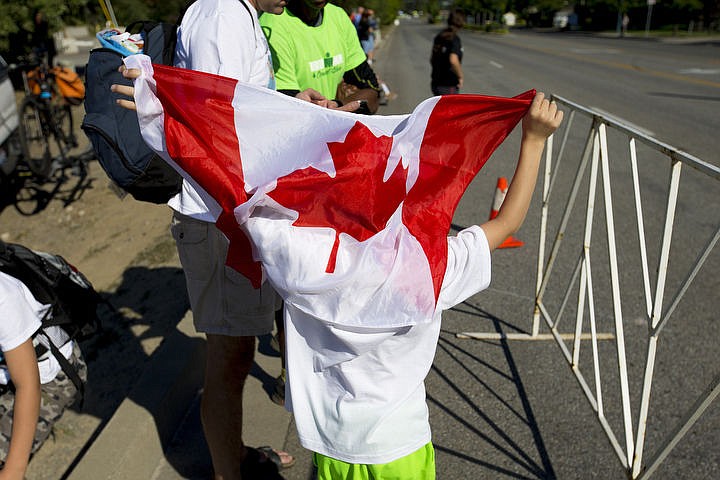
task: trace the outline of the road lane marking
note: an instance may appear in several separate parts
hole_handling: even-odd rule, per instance
[[[617,54],[621,51],[617,49],[606,48],[608,49],[581,49],[577,48],[569,50],[574,53],[581,54]]]
[[[709,75],[720,74],[720,69],[712,69],[692,68],[686,69],[678,70],[677,73],[682,74],[690,74],[705,75]]]
[[[495,67],[499,69],[503,69],[504,68],[503,65],[493,61],[489,61],[490,65]]]

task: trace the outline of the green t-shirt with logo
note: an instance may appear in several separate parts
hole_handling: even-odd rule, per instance
[[[260,18],[260,23],[270,46],[273,62],[277,90],[304,90],[312,87],[329,99],[335,98],[338,85],[341,81],[345,72],[359,66],[366,58],[359,41],[355,27],[343,9],[328,3],[324,8],[322,24],[315,27],[309,27],[286,9],[281,15],[263,14]]]

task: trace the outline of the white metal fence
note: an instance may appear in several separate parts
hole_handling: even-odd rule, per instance
[[[671,368],[656,372],[659,352],[658,341],[671,320],[683,320],[682,328],[670,333],[683,339],[693,335],[685,332],[688,317],[700,323],[694,331],[717,334],[717,324],[719,255],[714,250],[720,238],[720,168],[657,140],[625,122],[591,110],[559,97],[554,98],[566,113],[565,126],[547,141],[543,180],[540,236],[537,260],[536,298],[531,331],[527,333],[465,332],[457,334],[460,338],[526,340],[554,339],[575,376],[629,479],[649,478],[720,393],[720,366],[716,352],[701,353],[687,347],[679,357],[663,363]],[[682,365],[700,367],[693,375],[710,382],[683,411],[668,416],[681,419],[660,438],[655,433],[653,455],[645,456],[654,382],[660,377],[670,383]],[[617,401],[605,403],[604,386],[610,383]],[[568,326],[561,330],[565,317],[571,318]],[[553,144],[554,137],[562,137],[559,147]],[[543,320],[550,333],[540,332]],[[676,408],[659,400],[663,408]],[[613,348],[602,348],[606,340]],[[717,336],[708,343],[719,344]]]

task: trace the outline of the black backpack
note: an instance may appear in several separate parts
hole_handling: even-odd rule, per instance
[[[450,61],[449,62],[452,44],[455,35],[451,30],[446,29],[435,37],[431,53],[431,64],[433,68],[448,69]]]
[[[85,73],[86,96],[84,102],[86,114],[81,127],[90,140],[102,168],[115,184],[138,200],[156,203],[165,203],[181,190],[183,178],[166,162],[148,147],[141,136],[136,112],[117,106],[116,99],[123,97],[110,91],[111,84],[131,85],[131,81],[125,79],[118,70],[123,60],[122,54],[110,48],[99,48],[91,50]],[[172,65],[175,52],[177,24],[148,21],[139,21],[127,26],[127,32],[142,33],[144,41],[144,52],[151,57],[153,63]]]
[[[24,283],[38,302],[52,306],[43,319],[40,331],[51,326],[58,326],[65,330],[71,339],[77,341],[86,339],[99,332],[101,325],[97,312],[98,306],[102,303],[107,303],[93,287],[86,277],[61,256],[32,250],[24,246],[0,241],[0,270]],[[84,390],[84,385],[78,374],[51,340],[50,350],[66,374],[72,381],[82,396]],[[39,344],[35,349],[39,357],[48,350]]]
[[[122,54],[110,48],[92,49],[86,68],[86,92],[84,102],[86,113],[81,126],[91,142],[102,168],[115,184],[138,200],[156,203],[165,203],[182,189],[182,177],[159,156],[146,145],[141,135],[136,113],[116,105],[116,100],[123,96],[110,92],[111,84],[132,85],[118,71],[123,59]],[[195,0],[190,0],[183,9],[176,23],[159,22],[144,20],[133,22],[125,30],[131,33],[141,33],[144,41],[143,51],[155,64],[173,65],[177,38],[177,29],[185,12]],[[252,19],[254,15],[244,1],[240,0],[240,4],[247,10]]]

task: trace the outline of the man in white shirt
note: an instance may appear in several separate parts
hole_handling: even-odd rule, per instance
[[[291,465],[295,460],[285,452],[251,449],[244,445],[242,439],[242,397],[244,384],[253,362],[255,347],[255,336],[269,333],[273,330],[274,313],[280,304],[279,298],[267,283],[255,290],[249,280],[225,265],[229,240],[214,226],[221,208],[196,186],[184,180],[182,191],[168,203],[174,212],[171,229],[185,274],[196,329],[207,336],[207,358],[201,412],[203,427],[212,458],[216,479],[259,478],[276,478],[271,459],[280,467]],[[197,0],[184,14],[178,33],[175,66],[231,77],[247,83],[274,88],[270,51],[258,21],[258,12],[281,14],[284,8],[285,0]]]
[[[207,355],[204,388],[201,406],[201,416],[206,439],[211,453],[216,480],[242,478],[278,479],[275,469],[291,466],[296,460],[286,452],[246,447],[242,440],[242,394],[245,380],[253,363],[256,336],[272,332],[275,312],[282,303],[273,289],[265,282],[260,289],[254,289],[247,278],[225,265],[229,242],[215,225],[222,208],[201,188],[185,179],[181,192],[168,202],[174,213],[171,227],[185,275],[196,330],[207,334]],[[174,66],[221,75],[268,88],[275,88],[270,50],[258,21],[258,12],[282,14],[286,1],[282,0],[198,0],[187,9],[180,24]],[[359,109],[360,102],[355,101],[339,106],[314,90],[307,89],[296,93],[297,98],[328,108],[352,111]],[[134,88],[114,85],[113,92],[133,96]],[[131,100],[118,100],[124,108],[136,109]],[[130,69],[123,74],[128,78],[137,78],[139,71]]]

